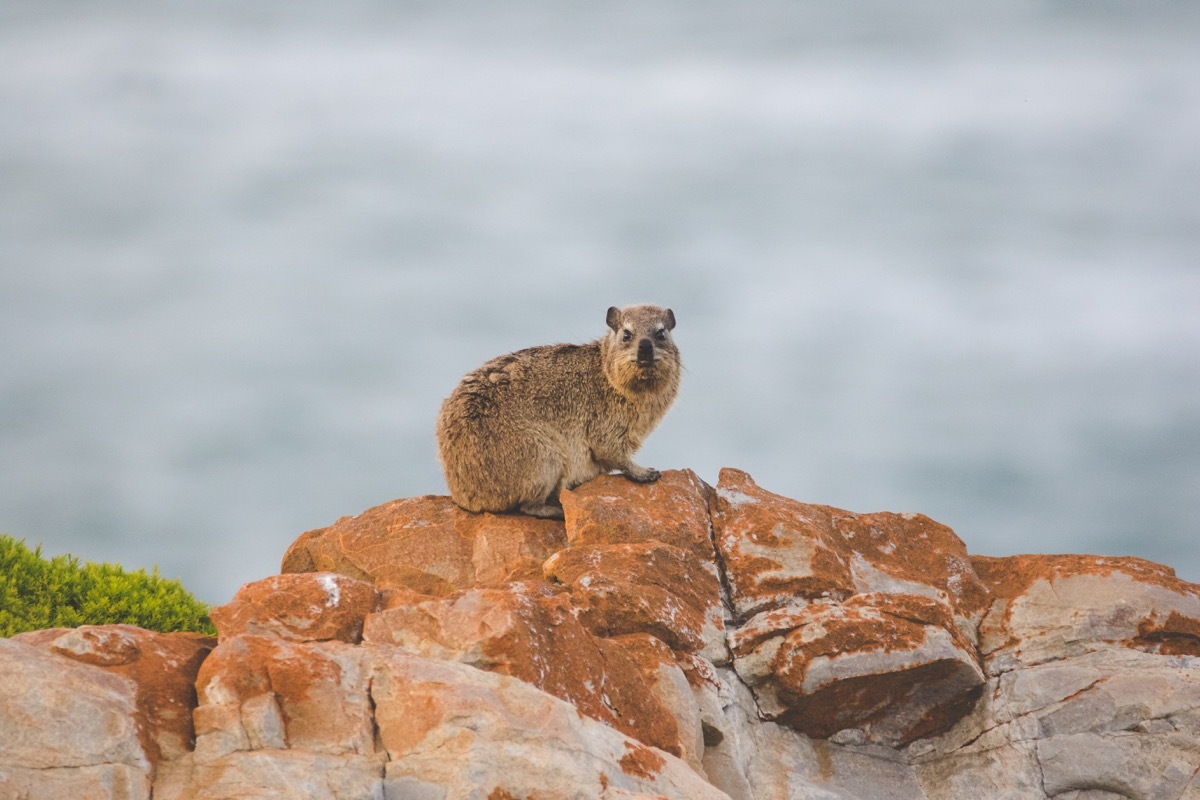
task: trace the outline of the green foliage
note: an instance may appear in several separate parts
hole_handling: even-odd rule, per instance
[[[81,625],[123,623],[161,632],[188,631],[215,633],[206,605],[189,594],[178,581],[161,578],[155,568],[152,574],[142,570],[127,572],[117,564],[82,562],[73,556],[63,555],[47,560],[41,556],[41,546],[31,551],[23,541],[0,534],[0,637],[8,637],[20,632],[55,627],[76,627]]]

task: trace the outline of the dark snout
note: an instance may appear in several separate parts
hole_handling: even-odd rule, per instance
[[[639,341],[638,347],[637,358],[638,366],[648,366],[654,364],[654,346],[652,342],[649,338],[644,338]]]

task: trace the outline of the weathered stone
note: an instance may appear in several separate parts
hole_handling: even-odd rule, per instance
[[[601,476],[561,495],[566,521],[566,533],[571,546],[658,542],[688,550],[703,562],[713,562],[715,557],[712,539],[709,506],[712,489],[690,470],[666,470],[658,481],[648,484],[638,484],[618,475]]]
[[[949,754],[933,761],[917,764],[914,768],[924,797],[930,800],[962,800],[966,798],[1011,798],[1015,800],[1046,800],[1035,741],[1018,741],[1004,743],[986,751],[970,751]],[[922,795],[912,794],[913,799]]]
[[[1056,797],[1074,791],[1121,791],[1123,797],[1185,797],[1200,768],[1196,753],[1200,751],[1200,658],[1163,656],[1112,644],[1101,645],[1082,655],[1020,668],[992,677],[976,710],[945,735],[913,746],[909,750],[931,798],[955,798],[954,789],[975,786],[1001,788],[1022,786],[1036,774],[1036,786],[1057,787]]]
[[[735,611],[743,620],[760,611],[805,600],[842,600],[856,593],[887,593],[927,596],[951,608],[965,634],[971,632],[989,596],[986,588],[975,574],[963,543],[950,529],[918,514],[859,514],[835,508],[801,503],[763,490],[744,472],[723,468],[716,492],[713,517],[717,544],[726,567]]]
[[[147,771],[124,764],[103,764],[92,766],[35,769],[7,766],[0,762],[0,798],[7,800],[126,800],[149,800],[151,793],[151,781]]]
[[[1184,797],[1186,791],[1200,789],[1200,737],[1193,732],[1132,735],[1121,733],[1083,733],[1050,737],[1037,742],[1037,752],[1046,794],[1052,798],[1071,791],[1110,792],[1114,797],[1171,800]]]
[[[188,757],[165,765],[154,784],[154,800],[316,800],[382,800],[384,767],[382,755],[329,754],[303,750],[260,749],[252,751],[233,752],[213,760],[205,761]]]
[[[631,740],[608,726],[581,715],[571,705],[508,676],[480,671],[462,664],[399,655],[385,656],[381,650],[371,682],[380,738],[389,755],[385,790],[392,796],[420,798],[560,798],[564,800],[647,796],[683,800],[729,800],[726,796],[673,756]]]
[[[460,589],[539,576],[542,562],[552,553],[567,544],[563,522],[518,515],[471,514],[455,507],[448,497],[424,496],[393,501],[370,509],[355,517],[344,517],[329,527],[302,534],[284,556],[281,572],[331,571],[373,583],[379,590],[405,588],[427,595],[446,595]]]
[[[734,469],[722,469],[714,503],[713,520],[716,544],[725,565],[734,609],[739,618],[747,619],[757,612],[795,601],[825,598],[844,599],[854,592],[854,584],[845,556],[844,542],[822,523],[832,513],[823,508],[805,505],[759,488],[747,474]]]
[[[651,789],[657,797],[723,797],[668,754],[642,746],[521,681],[448,662],[411,657],[394,647],[368,644],[356,648],[337,642],[299,643],[266,637],[243,636],[222,642],[200,674],[199,738],[196,754],[168,767],[156,785],[156,797],[208,799],[254,797],[378,798],[383,790],[404,797],[487,796],[498,787],[521,798],[542,790],[555,797],[602,797],[599,782],[602,773],[614,791]],[[634,771],[628,775],[620,760],[633,752],[639,757],[624,764]],[[386,784],[382,784],[384,752],[375,750],[377,744],[388,756]],[[605,743],[603,754],[579,749]],[[555,731],[562,731],[563,741],[555,741]]]
[[[963,796],[960,791],[1028,792],[1014,796],[1078,798],[1174,798],[1200,796],[1200,657],[1193,656],[1197,587],[1178,580],[1170,569],[1137,559],[1033,555],[998,559],[976,557],[975,567],[996,597],[983,621],[981,644],[991,678],[975,711],[943,736],[910,748],[930,800]]]
[[[920,514],[898,514],[887,512],[867,514],[854,514],[838,511],[831,519],[834,529],[842,534],[850,552],[848,558],[856,593],[865,594],[912,596],[926,598],[949,611],[958,635],[966,636],[972,647],[977,643],[977,627],[990,599],[989,589],[975,572],[964,543],[950,528]]]
[[[343,517],[331,526],[301,534],[284,556],[280,572],[329,571],[368,581],[381,589],[402,586],[445,593],[470,581],[470,542],[454,530],[455,508],[447,497],[423,496],[397,500],[369,509],[354,517]]]
[[[361,649],[341,642],[299,643],[272,637],[243,635],[222,641],[202,666],[196,683],[200,702],[196,712],[196,764],[210,763],[234,752],[286,748],[304,750],[315,753],[367,755],[375,751],[371,709]]]
[[[501,586],[511,582],[542,578],[541,564],[553,553],[567,545],[563,521],[539,519],[519,514],[473,514],[456,509],[455,526],[461,535],[471,540],[472,578],[474,586]]]
[[[578,621],[565,593],[554,593],[543,583],[510,584],[509,589],[475,589],[450,597],[384,610],[368,617],[363,641],[397,646],[409,652],[431,658],[459,661],[490,671],[516,677],[576,705],[580,712],[610,725],[632,737],[677,755],[683,752],[675,722],[641,679],[639,671],[619,643],[594,636]]]
[[[229,604],[212,608],[210,615],[223,641],[244,634],[274,636],[299,641],[335,640],[354,643],[360,640],[363,622],[367,614],[375,610],[378,604],[378,594],[372,584],[330,572],[279,575],[244,585]]]
[[[725,709],[734,702],[735,690],[731,685],[734,673],[729,669],[716,666],[701,656],[676,653],[675,658],[691,689],[695,712],[699,719],[701,737],[704,747],[701,756],[703,771],[711,783],[737,800],[752,797],[742,764],[738,731],[731,728]]]
[[[1172,569],[1139,559],[1086,556],[1023,555],[1006,558],[974,557],[975,566],[995,597],[981,626],[981,647],[992,675],[1025,665],[1079,655],[1111,643],[1158,654],[1200,656],[1200,587],[1177,579]]]
[[[925,800],[919,785],[900,752],[877,745],[842,745],[830,740],[811,740],[792,728],[761,720],[752,695],[732,671],[720,669],[729,692],[723,693],[725,721],[721,727],[724,737],[720,743],[708,749],[705,765],[711,781],[723,787],[734,798],[757,800]]]
[[[147,773],[151,766],[142,746],[137,725],[136,686],[133,681],[100,668],[58,656],[33,645],[0,638],[0,766],[33,769],[75,768],[118,763]]]
[[[971,709],[983,680],[974,643],[989,592],[974,572],[961,540],[949,529],[919,515],[860,514],[824,506],[807,505],[763,491],[743,472],[722,469],[714,506],[716,538],[729,578],[734,608],[746,622],[729,636],[739,673],[754,690],[764,713],[821,739],[847,729],[859,731],[864,741],[896,745],[945,729]]]
[[[570,547],[547,559],[544,569],[547,578],[567,584],[581,622],[600,637],[643,632],[654,635],[675,650],[704,653],[710,659],[723,664],[727,659],[719,581],[691,552],[653,541],[649,543]]]
[[[677,653],[656,637],[645,633],[622,635],[616,639],[624,653],[638,673],[641,683],[673,719],[679,749],[675,754],[701,776],[705,776],[703,761],[705,751],[704,716],[698,701],[700,696],[692,686],[696,666],[704,660],[686,653]],[[688,669],[684,669],[678,659],[684,659]]]
[[[985,680],[970,642],[953,624],[950,610],[936,601],[917,596],[868,594],[855,596],[842,603],[824,601],[760,614],[765,624],[741,629],[730,638],[737,667],[744,680],[753,688],[764,713],[820,739],[846,729],[861,730],[864,741],[896,745],[945,729],[969,712]]]
[[[192,712],[196,705],[195,678],[202,662],[216,644],[215,638],[191,633],[163,634],[128,625],[107,625],[51,629],[17,635],[13,640],[36,646],[73,660],[102,668],[106,671],[132,680],[135,688],[136,721],[144,751],[152,764],[158,764],[161,759],[178,757],[191,750],[194,740]]]

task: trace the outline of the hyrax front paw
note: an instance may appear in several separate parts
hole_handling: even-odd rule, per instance
[[[651,483],[661,479],[661,472],[657,469],[642,467],[634,465],[622,471],[627,478],[635,482],[642,483]]]

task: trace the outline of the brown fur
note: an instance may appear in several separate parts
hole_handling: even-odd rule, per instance
[[[563,517],[557,493],[615,469],[638,483],[658,480],[659,471],[637,465],[631,458],[671,405],[679,386],[680,358],[670,333],[676,324],[672,310],[646,305],[608,309],[606,337],[583,345],[537,346],[493,359],[467,375],[441,406],[436,431],[440,457],[453,501],[465,510],[502,512],[518,510],[536,516]]]

